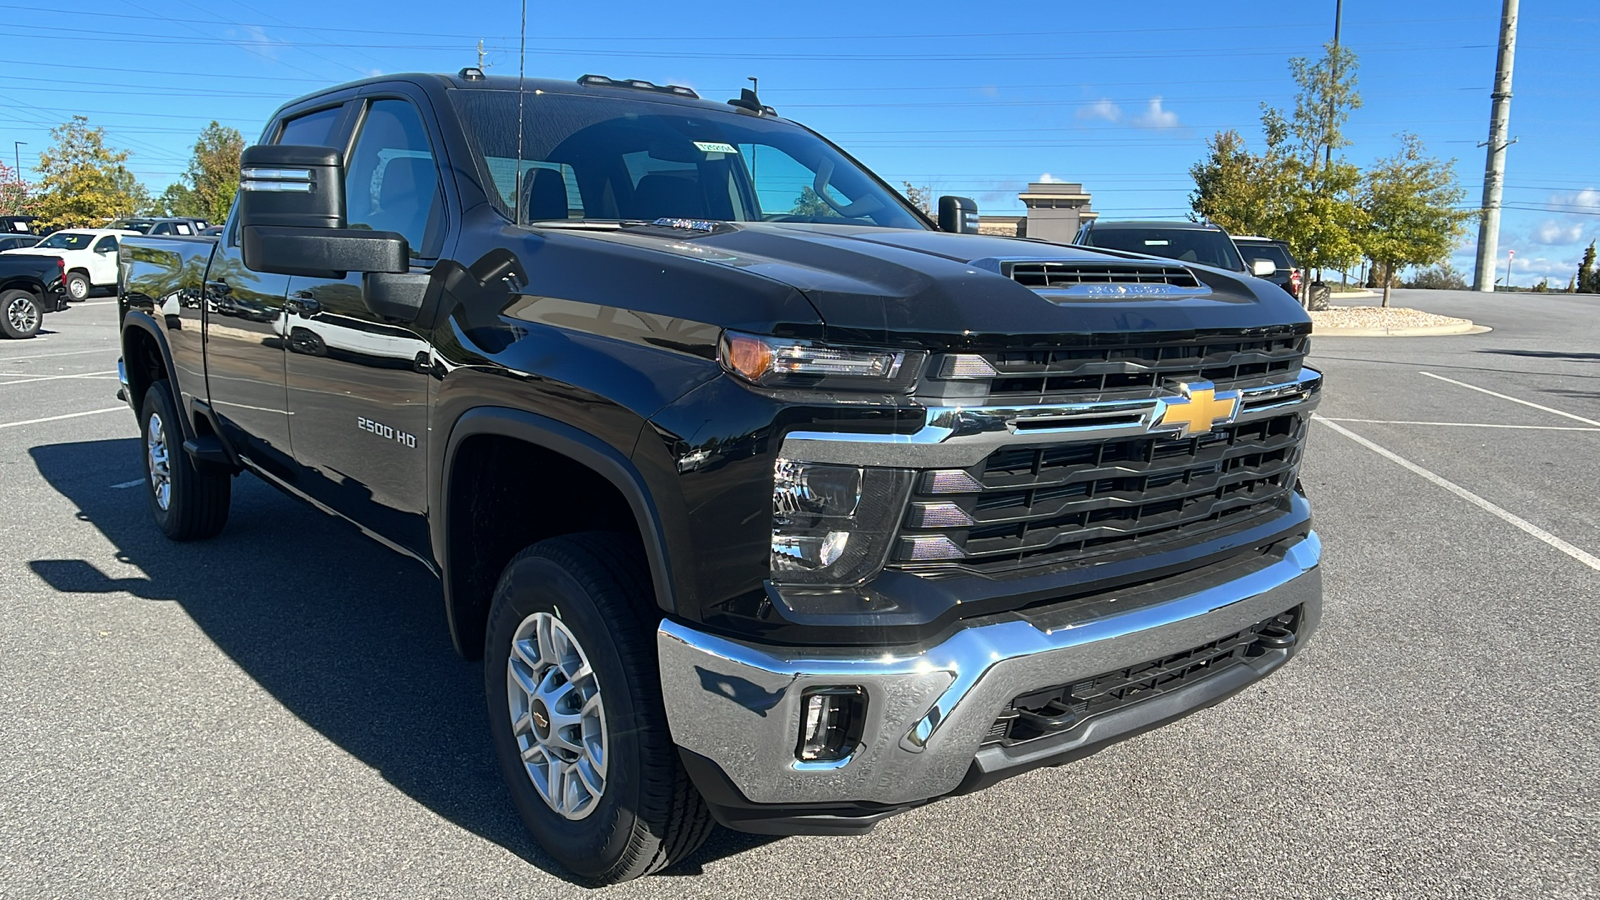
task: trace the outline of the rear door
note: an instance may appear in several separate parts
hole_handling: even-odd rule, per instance
[[[360,273],[352,273],[342,280],[295,277],[289,287],[287,380],[295,459],[311,475],[304,488],[319,500],[379,536],[426,556],[428,402],[431,356],[427,332],[415,324],[386,320],[366,308]],[[348,227],[402,233],[411,247],[412,272],[428,273],[439,256],[447,224],[437,148],[441,144],[424,109],[425,98],[401,86],[366,98],[345,160]]]

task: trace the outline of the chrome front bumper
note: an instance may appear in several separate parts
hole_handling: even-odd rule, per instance
[[[1241,576],[1168,599],[1128,601],[1126,611],[1105,614],[1117,594],[1088,603],[1076,602],[1033,616],[1000,617],[960,630],[932,647],[871,652],[861,648],[790,648],[755,645],[706,634],[673,621],[664,621],[657,634],[663,690],[672,736],[678,745],[715,763],[751,803],[779,805],[846,803],[911,804],[952,793],[967,776],[996,717],[1018,696],[1193,649],[1300,606],[1313,625],[1321,613],[1320,540],[1312,532],[1276,559]],[[867,720],[859,747],[839,763],[801,763],[795,759],[802,692],[809,687],[860,685],[868,696]],[[1009,765],[989,752],[979,769]],[[1016,755],[1017,766],[1038,761]]]

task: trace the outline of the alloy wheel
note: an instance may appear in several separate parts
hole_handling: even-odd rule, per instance
[[[569,820],[581,820],[593,812],[604,794],[608,760],[607,724],[599,684],[587,655],[565,623],[549,613],[537,612],[525,618],[514,633],[507,665],[507,697],[513,733],[525,770],[538,794],[552,810]]]
[[[15,331],[24,335],[30,334],[36,330],[39,324],[39,314],[37,306],[29,297],[20,296],[13,299],[7,308],[6,313],[9,323]]]
[[[169,447],[162,419],[159,415],[153,413],[149,418],[146,431],[146,437],[149,477],[154,497],[158,507],[164,511],[168,509],[171,499],[171,477]]]

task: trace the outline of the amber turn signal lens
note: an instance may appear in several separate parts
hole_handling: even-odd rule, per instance
[[[774,356],[772,349],[768,342],[752,336],[730,332],[726,332],[723,339],[722,358],[727,368],[752,383],[759,383],[761,379],[771,368]]]

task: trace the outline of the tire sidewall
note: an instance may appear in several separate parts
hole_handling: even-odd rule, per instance
[[[557,562],[535,555],[526,555],[509,565],[497,588],[486,637],[484,673],[491,732],[502,773],[519,814],[532,835],[558,862],[582,876],[599,877],[614,867],[627,848],[640,804],[642,747],[637,730],[642,719],[620,655],[610,636],[614,626],[606,621],[584,587]],[[576,638],[595,673],[604,704],[608,754],[605,790],[595,811],[579,821],[568,820],[551,809],[533,786],[521,761],[508,709],[507,666],[512,638],[523,619],[536,612],[546,612],[561,620]]]
[[[3,323],[3,330],[6,335],[14,339],[26,339],[35,336],[42,326],[43,308],[37,299],[30,292],[20,291],[8,291],[0,295],[0,323]],[[10,322],[11,305],[20,301],[31,305],[34,312],[32,329],[27,331],[16,330]]]

